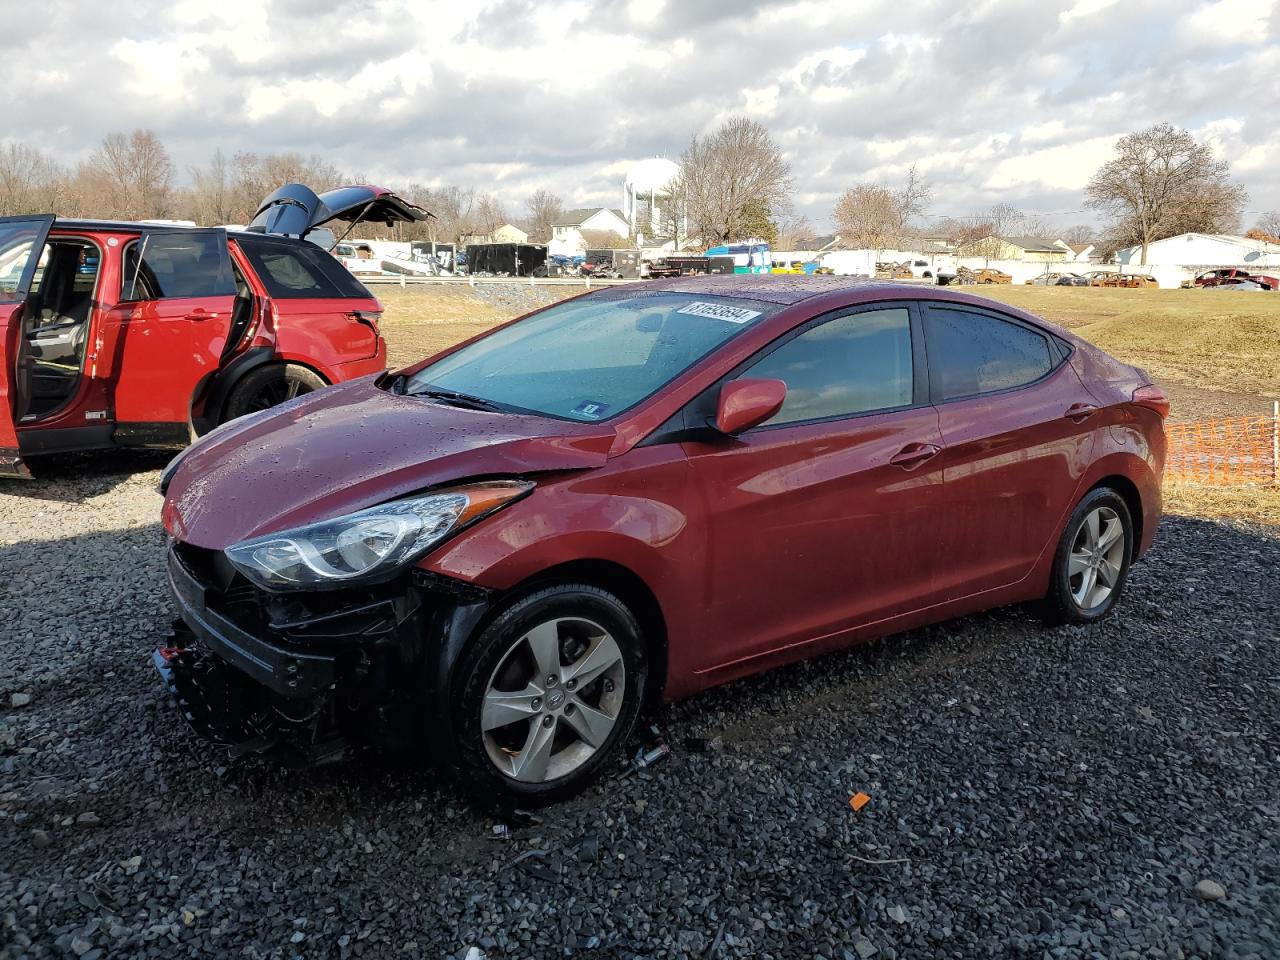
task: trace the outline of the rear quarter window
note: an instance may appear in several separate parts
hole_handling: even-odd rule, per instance
[[[1048,374],[1056,364],[1047,336],[1022,325],[985,314],[958,309],[930,307],[925,313],[924,323],[933,400],[949,400],[1023,386]]]
[[[370,299],[373,295],[328,252],[310,243],[283,243],[264,240],[237,238],[238,244],[271,297],[279,299],[344,298]]]

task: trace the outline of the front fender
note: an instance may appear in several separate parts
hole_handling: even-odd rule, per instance
[[[711,575],[704,558],[706,532],[700,495],[690,477],[690,468],[677,444],[637,448],[597,469],[542,480],[531,495],[483,521],[429,554],[417,564],[420,570],[494,591],[496,601],[547,571],[568,563],[618,566],[640,580],[654,599],[666,628],[668,679],[689,666],[681,658],[691,656],[698,644]]]

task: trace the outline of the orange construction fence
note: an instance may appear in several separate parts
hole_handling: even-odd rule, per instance
[[[1210,420],[1167,424],[1168,450],[1165,479],[1219,485],[1280,483],[1280,403],[1273,415]]]

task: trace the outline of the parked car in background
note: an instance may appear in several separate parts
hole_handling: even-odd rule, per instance
[[[1134,289],[1147,288],[1158,288],[1159,284],[1154,277],[1143,274],[1108,273],[1102,276],[1097,283],[1090,284],[1105,287]]]
[[[1267,290],[1273,290],[1280,289],[1280,277],[1271,275],[1259,274],[1237,268],[1223,268],[1203,272],[1195,277],[1193,284],[1198,287],[1213,287],[1221,285],[1242,282],[1252,282]]]
[[[191,720],[206,734],[248,750],[286,750],[318,762],[355,747],[397,744],[434,749],[484,795],[539,803],[579,791],[621,753],[642,706],[865,639],[1004,604],[1038,599],[1052,622],[1093,623],[1114,608],[1132,563],[1151,546],[1160,512],[1168,400],[1143,371],[1119,362],[1074,335],[1015,308],[949,290],[819,277],[704,276],[599,290],[542,309],[397,373],[347,383],[233,424],[187,449],[162,476],[169,585],[182,622],[154,659]]]
[[[26,459],[40,454],[118,446],[181,444],[225,421],[322,387],[385,370],[385,344],[377,328],[382,306],[328,252],[303,239],[319,224],[363,218],[390,222],[420,219],[426,213],[378,187],[347,187],[318,196],[303,185],[290,184],[268,196],[246,231],[84,220],[60,220],[51,215],[0,218],[0,316],[5,324],[0,370],[0,475],[29,476]]]
[[[372,249],[366,245],[338,242],[331,252],[338,261],[355,276],[381,276],[384,272],[382,267],[381,260],[373,257]]]
[[[1272,288],[1251,278],[1232,278],[1205,285],[1202,289],[1213,292],[1230,291],[1257,292],[1269,292]]]
[[[1071,273],[1060,275],[1056,282],[1056,285],[1063,286],[1081,286],[1085,287],[1089,286],[1089,282],[1087,278],[1081,275]]]
[[[979,284],[1012,284],[1012,276],[1009,274],[994,268],[984,268],[976,271],[975,270],[973,282]]]

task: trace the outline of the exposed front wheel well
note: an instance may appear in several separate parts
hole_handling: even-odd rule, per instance
[[[1103,478],[1096,482],[1091,489],[1108,488],[1115,490],[1122,498],[1129,511],[1133,529],[1135,553],[1142,541],[1143,527],[1143,506],[1141,496],[1137,487],[1129,478],[1122,475],[1112,475]]]
[[[627,567],[611,561],[595,559],[585,559],[568,562],[545,569],[508,591],[508,597],[515,598],[555,583],[582,583],[598,587],[612,593],[625,603],[638,620],[647,649],[650,681],[646,698],[653,703],[660,699],[667,675],[668,655],[665,619],[658,601],[645,581]]]

